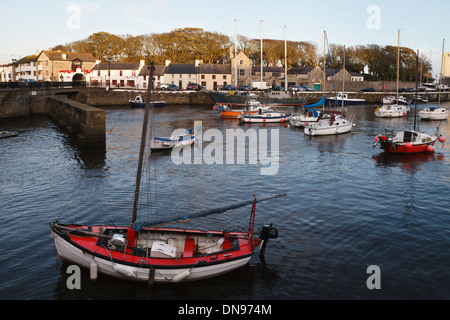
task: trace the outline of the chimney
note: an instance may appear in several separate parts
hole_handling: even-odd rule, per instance
[[[168,58],[165,62],[165,66],[168,66],[171,62]]]
[[[200,65],[201,64],[201,60],[197,59],[195,61],[195,65],[196,67]]]

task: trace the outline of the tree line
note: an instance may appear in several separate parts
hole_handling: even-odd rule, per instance
[[[99,60],[106,61],[109,57],[114,62],[137,62],[144,59],[148,63],[153,60],[157,64],[165,64],[166,58],[175,63],[192,63],[197,59],[201,59],[205,63],[216,63],[229,52],[230,46],[234,46],[234,40],[222,33],[206,31],[200,28],[182,28],[164,33],[153,33],[141,35],[116,35],[105,32],[96,32],[85,39],[57,46],[51,49],[72,52],[83,52],[90,53]],[[395,81],[397,73],[397,46],[382,46],[374,44],[346,47],[336,44],[331,44],[326,53],[325,59],[326,67],[338,69],[343,67],[345,49],[345,66],[348,71],[367,74],[366,79],[371,80]],[[322,69],[324,57],[315,43],[303,41],[287,41],[287,67],[320,66]],[[263,65],[270,67],[280,66],[285,68],[285,40],[263,39]],[[415,81],[416,67],[416,51],[406,47],[400,47],[400,81]],[[254,65],[261,65],[261,39],[253,39],[240,35],[237,38],[237,50],[242,51],[253,61]],[[430,59],[422,53],[419,58],[420,74],[423,79],[427,78],[431,81],[432,64]]]

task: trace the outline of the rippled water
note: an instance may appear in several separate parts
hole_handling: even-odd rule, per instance
[[[251,126],[257,130],[262,128],[279,130],[280,144],[280,163],[277,175],[265,176],[260,174],[261,165],[215,164],[174,165],[169,153],[153,154],[152,178],[156,182],[151,186],[153,206],[141,208],[158,218],[172,217],[181,213],[199,211],[264,195],[287,193],[286,197],[257,204],[256,227],[272,221],[279,231],[279,238],[269,242],[264,258],[255,255],[248,265],[232,273],[210,280],[174,285],[156,285],[151,291],[146,285],[127,282],[100,276],[96,283],[90,283],[88,272],[82,272],[82,290],[69,290],[66,285],[68,265],[59,263],[50,235],[48,224],[60,216],[62,222],[128,225],[130,221],[143,109],[106,108],[108,134],[106,150],[84,150],[47,118],[38,117],[0,122],[0,128],[20,131],[19,137],[0,140],[1,182],[0,201],[2,209],[0,216],[2,253],[0,257],[0,299],[312,299],[449,299],[450,219],[448,203],[450,188],[450,148],[439,143],[434,154],[409,157],[400,156],[388,157],[372,147],[375,134],[390,130],[411,128],[413,119],[374,119],[374,106],[350,107],[357,120],[352,134],[324,137],[308,137],[296,128],[277,125]],[[193,128],[193,120],[202,120],[203,130],[215,127],[223,132],[227,129],[248,128],[232,120],[223,120],[209,107],[167,106],[157,111],[158,135],[166,134],[177,128]],[[222,214],[196,220],[189,226],[207,228],[247,228],[250,207],[245,207]],[[378,265],[381,270],[381,290],[369,290],[366,285],[369,265]],[[420,122],[420,130],[431,131],[440,123]],[[440,124],[440,129],[450,140],[450,125],[445,121]]]

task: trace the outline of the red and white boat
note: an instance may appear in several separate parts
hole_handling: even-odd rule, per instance
[[[160,222],[150,225],[143,225],[137,221],[137,215],[143,164],[146,142],[150,103],[147,97],[142,135],[131,224],[127,226],[95,226],[67,224],[60,223],[59,219],[50,224],[51,234],[56,249],[61,259],[89,269],[92,281],[97,279],[99,273],[121,279],[146,282],[177,283],[181,281],[191,281],[214,277],[231,271],[246,265],[259,246],[262,254],[269,238],[274,238],[278,237],[278,231],[271,225],[264,226],[258,236],[254,236],[254,224],[257,199],[248,201],[238,206],[253,204],[247,231],[230,232],[211,230],[206,231],[169,228],[162,228]],[[180,220],[187,220],[212,214],[225,212],[224,208],[210,210],[206,212],[183,216]],[[152,85],[148,88],[150,98]],[[149,78],[152,79],[153,67]],[[229,209],[239,207],[235,205]]]
[[[376,143],[375,143],[374,147],[378,144],[380,144],[380,148],[384,150],[385,152],[403,154],[412,154],[426,152],[434,152],[434,145],[438,139],[442,143],[446,141],[442,135],[438,137],[433,135],[433,136],[428,134],[413,130],[406,130],[404,131],[399,131],[394,138],[390,138],[384,135],[377,135],[375,138]]]
[[[380,144],[380,148],[389,153],[404,154],[414,154],[426,152],[434,152],[434,145],[437,140],[443,143],[446,141],[445,137],[441,135],[438,136],[425,133],[416,130],[417,116],[417,80],[416,81],[416,100],[414,116],[414,130],[405,130],[397,132],[396,136],[391,138],[384,135],[376,135],[374,147],[378,144]],[[416,61],[416,79],[417,79],[418,69],[418,60],[419,52],[417,52]]]

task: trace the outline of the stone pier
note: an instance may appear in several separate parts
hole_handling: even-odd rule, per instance
[[[84,146],[104,146],[106,138],[106,132],[105,111],[101,109],[70,100],[64,96],[50,96],[46,98],[46,104],[48,108],[49,116],[61,126],[65,128],[70,134],[76,135],[80,143]]]

